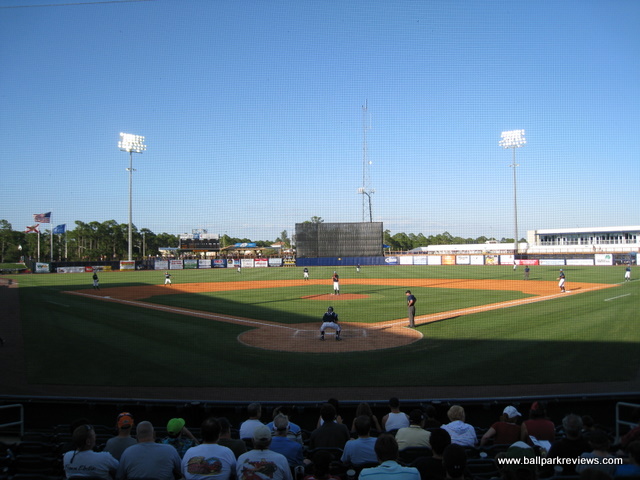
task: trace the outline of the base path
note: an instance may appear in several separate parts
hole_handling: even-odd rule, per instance
[[[292,287],[313,284],[331,286],[327,280],[283,280],[279,281],[249,281],[196,283],[105,288],[99,290],[87,289],[72,291],[66,293],[146,308],[254,327],[238,336],[238,342],[257,348],[280,351],[312,353],[335,353],[374,350],[406,346],[424,337],[419,330],[408,328],[408,322],[406,318],[371,324],[346,322],[342,323],[342,341],[336,341],[331,330],[326,331],[326,341],[319,341],[319,323],[283,324],[183,308],[158,305],[143,300],[154,296],[177,294]],[[557,281],[494,280],[443,279],[346,279],[341,281],[342,287],[354,284],[396,286],[403,289],[421,287],[519,291],[535,296],[522,299],[490,304],[427,315],[416,315],[415,322],[419,325],[470,314],[522,305],[615,286],[610,284],[568,283],[569,292],[563,294],[558,292]],[[358,300],[366,301],[367,295],[345,294],[338,295],[325,295],[301,297],[311,301],[318,300],[328,301]]]

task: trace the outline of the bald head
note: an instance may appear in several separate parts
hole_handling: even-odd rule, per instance
[[[153,425],[148,421],[142,421],[137,425],[136,429],[137,439],[139,443],[144,442],[151,442],[155,441],[155,434]]]

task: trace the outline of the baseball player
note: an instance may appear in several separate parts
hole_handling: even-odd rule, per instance
[[[340,294],[339,281],[339,276],[336,271],[334,271],[332,279],[333,285],[334,295],[338,295]]]
[[[409,327],[415,328],[415,304],[417,300],[415,296],[411,292],[409,289],[405,293],[407,301],[408,313],[409,323]]]
[[[309,271],[307,267],[306,266],[303,270],[303,280],[309,280]]]
[[[625,278],[624,276],[625,282],[627,282],[631,280],[631,267],[630,265],[626,267],[625,274]]]
[[[562,294],[566,292],[565,285],[565,274],[562,268],[560,271],[558,279],[559,282],[558,285]]]
[[[167,285],[171,285],[172,283],[171,279],[171,275],[168,271],[166,272],[165,273],[165,280],[164,284]]]
[[[341,328],[338,322],[338,315],[334,311],[333,307],[329,306],[327,310],[323,316],[323,322],[320,331],[320,339],[324,341],[325,339],[324,335],[325,333],[325,329],[330,328],[336,330],[336,340],[338,341],[342,340],[340,336]]]
[[[99,281],[98,277],[97,272],[94,272],[92,277],[93,281],[93,288],[97,290],[99,290]]]

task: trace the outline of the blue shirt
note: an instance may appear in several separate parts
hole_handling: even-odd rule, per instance
[[[420,474],[416,468],[400,466],[397,462],[390,460],[382,463],[377,467],[363,469],[359,475],[359,479],[365,480],[421,480]]]

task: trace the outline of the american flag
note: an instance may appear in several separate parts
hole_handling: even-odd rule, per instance
[[[35,225],[26,227],[25,233],[39,233],[38,227],[40,226],[37,224]]]
[[[34,214],[34,220],[35,222],[44,223],[50,223],[51,219],[51,212],[46,212],[48,213],[40,214]]]

